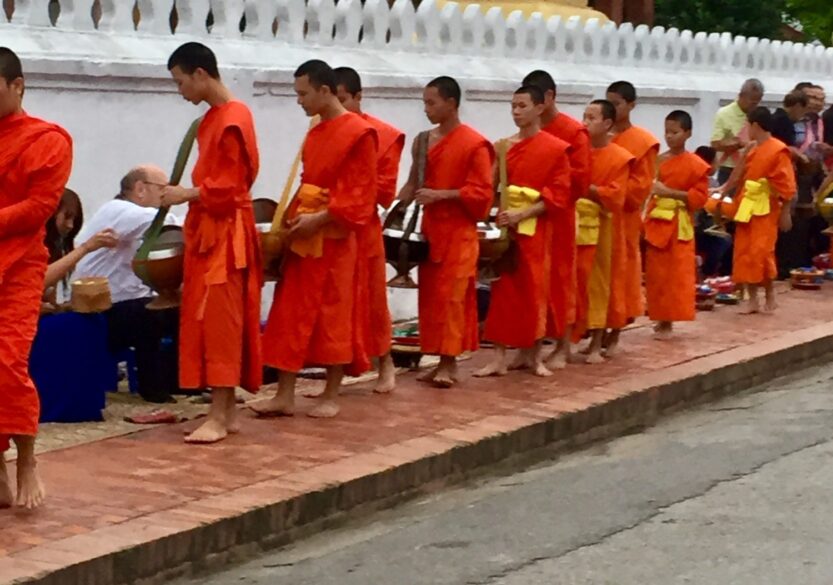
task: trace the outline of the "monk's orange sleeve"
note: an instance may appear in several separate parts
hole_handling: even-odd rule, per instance
[[[40,137],[22,153],[19,164],[28,170],[29,180],[24,198],[19,202],[0,209],[0,239],[39,231],[56,210],[71,170],[72,162],[72,146],[65,136],[56,132],[49,132]]]
[[[571,145],[570,154],[570,163],[572,179],[572,195],[575,201],[586,196],[591,183],[591,152],[589,135],[585,132],[578,132],[574,140]]]
[[[620,212],[625,206],[626,192],[628,188],[630,165],[623,165],[613,173],[609,182],[605,184],[596,186],[598,198],[605,209],[612,212]]]
[[[376,138],[373,133],[368,132],[359,138],[353,146],[342,164],[335,187],[331,189],[328,210],[335,220],[349,229],[355,229],[366,224],[376,211],[377,167]]]
[[[773,159],[774,172],[768,178],[771,185],[778,195],[781,200],[786,201],[793,199],[797,191],[797,187],[795,173],[788,150],[781,150]]]
[[[377,181],[378,188],[377,199],[378,204],[386,208],[392,204],[397,194],[397,183],[400,161],[405,142],[405,138],[404,134],[400,134],[398,138],[388,148],[386,152],[381,154],[377,168],[378,172]]]
[[[633,165],[629,178],[624,210],[630,212],[639,211],[650,194],[656,175],[656,164],[659,147],[655,146],[647,151],[641,158],[637,159]]]
[[[557,161],[554,167],[553,175],[550,180],[546,190],[549,192],[549,196],[544,198],[547,205],[559,209],[567,209],[570,204],[573,195],[572,186],[573,175],[569,157],[566,151],[561,151],[556,157]]]
[[[704,172],[703,174],[691,188],[687,190],[687,208],[692,212],[703,208],[709,196],[708,192],[709,186],[708,175]]]
[[[250,168],[243,142],[241,130],[235,126],[229,126],[224,129],[215,152],[201,153],[201,156],[207,156],[216,159],[208,166],[210,170],[208,175],[198,187],[200,191],[200,201],[210,215],[217,217],[226,217],[235,214],[236,196],[241,192],[249,191]]]
[[[493,176],[492,172],[494,157],[491,145],[484,145],[476,148],[472,153],[464,185],[460,190],[460,199],[467,212],[473,219],[478,220],[484,219],[488,214],[493,202],[494,195]]]

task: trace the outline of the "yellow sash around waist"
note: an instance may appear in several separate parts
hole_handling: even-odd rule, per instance
[[[324,238],[342,238],[346,235],[345,230],[336,224],[330,223],[322,229],[308,237],[302,238],[293,238],[290,243],[290,249],[299,256],[319,258],[323,255]],[[319,212],[327,209],[329,201],[329,190],[310,184],[302,184],[296,196],[299,203],[292,217]]]
[[[531,188],[512,185],[508,186],[508,199],[507,206],[508,210],[524,210],[535,204],[539,200],[541,196],[540,192]],[[535,235],[537,224],[537,217],[533,217],[522,220],[518,225],[517,232],[524,235],[531,236]]]
[[[657,219],[663,221],[672,221],[676,215],[678,219],[678,241],[691,241],[694,237],[694,228],[685,202],[670,198],[657,196],[655,199],[655,206],[649,214],[650,218]]]
[[[770,185],[767,179],[762,179],[759,181],[748,180],[745,182],[743,195],[736,214],[734,218],[736,222],[747,223],[755,216],[767,216],[770,212],[770,200],[771,190]]]
[[[598,244],[602,210],[600,205],[588,199],[581,198],[576,202],[577,222],[577,228],[576,245],[594,245]]]

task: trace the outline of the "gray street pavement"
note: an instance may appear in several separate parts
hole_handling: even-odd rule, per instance
[[[597,445],[509,476],[488,478],[354,522],[342,529],[326,532],[238,567],[192,581],[208,585],[254,584],[329,585],[654,585],[700,584],[707,585],[831,585],[833,576],[833,366],[810,369],[736,397],[673,416],[645,432]]]

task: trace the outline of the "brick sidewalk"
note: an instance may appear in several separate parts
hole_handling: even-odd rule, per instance
[[[437,390],[417,383],[412,374],[402,377],[392,396],[373,395],[368,384],[346,389],[339,418],[321,421],[302,416],[313,401],[300,398],[299,417],[261,421],[244,412],[242,433],[214,446],[187,446],[182,443],[183,425],[164,426],[44,454],[40,460],[49,495],[46,507],[33,513],[0,510],[0,583],[18,582],[103,584],[174,575],[288,541],[297,528],[363,504],[381,500],[550,443],[575,444],[652,422],[658,413],[706,394],[718,395],[788,371],[789,366],[833,353],[833,284],[821,292],[790,292],[780,296],[781,307],[776,315],[740,316],[736,307],[720,307],[713,313],[699,313],[697,322],[680,326],[675,341],[655,341],[646,325],[625,332],[619,356],[600,366],[572,366],[547,380],[516,372],[503,379],[472,379],[468,374],[487,359],[485,350],[462,364],[463,383],[453,390]]]

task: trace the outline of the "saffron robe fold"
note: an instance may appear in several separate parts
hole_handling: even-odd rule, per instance
[[[735,228],[732,280],[737,284],[761,284],[774,279],[778,275],[775,253],[778,231],[779,218],[783,205],[795,196],[797,189],[794,168],[792,164],[789,150],[784,143],[775,138],[770,137],[766,141],[750,150],[744,161],[743,175],[737,195],[731,204],[723,204],[722,211],[729,217],[734,217],[744,198],[747,180],[759,182],[766,178],[770,189],[770,212],[764,216],[754,216],[747,222],[735,221]]]
[[[537,217],[534,235],[523,235],[516,230],[512,235],[517,248],[518,262],[514,271],[502,274],[491,286],[490,304],[484,330],[484,338],[507,346],[523,348],[531,347],[546,335],[550,298],[550,272],[552,251],[550,244],[552,239],[550,219],[557,208],[560,212],[571,206],[571,173],[567,151],[569,147],[567,143],[545,132],[540,132],[534,136],[520,141],[510,148],[507,155],[507,179],[509,185],[530,188],[540,192],[540,200],[546,204],[546,212]]]
[[[644,205],[650,195],[656,176],[656,164],[660,144],[656,137],[643,128],[634,126],[614,136],[613,142],[631,153],[635,158],[630,174],[624,210],[624,223],[626,243],[626,258],[627,266],[625,275],[624,300],[627,321],[643,315],[645,311],[642,289],[642,262],[640,250],[640,243],[642,231],[642,213]]]
[[[576,322],[576,215],[575,204],[578,199],[585,196],[590,184],[591,155],[590,140],[585,127],[581,122],[563,113],[559,113],[543,130],[567,143],[571,175],[571,195],[566,206],[554,208],[549,219],[551,230],[551,255],[550,302],[551,312],[548,327],[548,335],[555,338],[562,338],[567,328]]]
[[[596,245],[578,245],[577,264],[577,319],[572,338],[578,342],[588,330],[623,327],[626,322],[623,290],[625,282],[625,238],[623,212],[628,186],[629,174],[634,158],[629,152],[613,143],[591,151],[591,167],[590,184],[596,187],[598,199],[601,208],[598,240]]]
[[[289,249],[285,254],[281,280],[277,283],[273,301],[263,338],[265,363],[282,371],[297,372],[306,366],[349,365],[349,374],[357,374],[370,368],[365,346],[366,334],[362,329],[366,322],[367,294],[367,260],[358,262],[357,231],[368,224],[376,213],[377,189],[377,138],[374,128],[357,114],[346,113],[329,120],[323,121],[309,131],[303,149],[302,184],[327,190],[322,209],[326,208],[333,220],[324,228],[323,251],[319,257],[299,255]],[[290,219],[298,215],[300,201],[296,196],[286,213]]]
[[[388,305],[387,288],[386,263],[382,235],[382,225],[377,212],[370,219],[367,225],[362,227],[357,234],[358,250],[367,260],[368,309],[359,313],[366,315],[368,320],[364,327],[367,336],[365,344],[367,355],[374,357],[383,356],[390,352],[392,341],[392,323]],[[363,114],[363,118],[376,130],[378,140],[377,161],[377,205],[387,209],[394,201],[397,191],[397,182],[401,157],[405,142],[405,134],[398,129],[368,114]]]
[[[36,331],[48,257],[44,242],[46,222],[56,211],[72,167],[72,139],[62,128],[20,112],[0,118],[0,456],[9,446],[9,437],[15,435],[36,436],[40,407],[38,395],[29,373],[28,361]]]
[[[253,120],[249,108],[238,100],[208,109],[199,127],[197,137],[199,156],[192,173],[192,184],[200,190],[199,198],[190,202],[184,226],[185,248],[184,278],[180,314],[180,385],[184,388],[220,388],[240,386],[250,392],[258,392],[262,378],[260,331],[260,299],[263,276],[259,238],[255,226],[250,189],[258,174],[259,157]]]
[[[644,226],[646,241],[646,286],[648,315],[652,321],[690,321],[695,319],[696,273],[695,244],[693,230],[682,239],[680,221],[687,221],[689,226],[693,226],[693,214],[704,206],[708,198],[708,176],[710,168],[701,158],[688,151],[675,156],[661,157],[657,179],[668,188],[687,192],[688,200],[674,211],[671,220],[655,218],[651,216],[658,204],[657,196],[650,200]]]
[[[460,192],[460,198],[440,201],[424,207],[422,230],[429,243],[429,259],[421,264],[418,271],[419,287],[419,330],[421,349],[424,354],[455,356],[478,347],[478,324],[475,286],[479,245],[476,223],[487,216],[494,198],[492,170],[494,159],[494,149],[489,141],[467,125],[460,125],[430,147],[427,157],[425,187],[440,190],[452,189]]]

